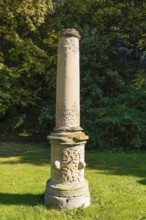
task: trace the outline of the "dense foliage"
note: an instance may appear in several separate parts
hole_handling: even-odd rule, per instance
[[[37,1],[33,0],[21,1],[15,0],[13,6],[10,0],[0,2],[0,89],[0,117],[1,123],[0,127],[3,134],[26,132],[33,134],[47,135],[54,125],[55,84],[57,45],[57,31],[63,28],[76,28],[80,33],[82,37],[80,41],[81,65],[81,124],[89,135],[91,139],[87,147],[102,148],[106,148],[121,147],[130,149],[139,148],[146,148],[146,56],[146,6],[144,1],[131,0],[127,1],[107,0],[73,0],[62,0],[54,1],[52,5],[50,0],[43,0]]]
[[[41,130],[38,124],[38,117],[41,111],[44,111],[44,105],[46,109],[48,100],[51,100],[54,94],[54,83],[52,77],[52,67],[54,69],[56,57],[53,47],[56,36],[49,27],[50,21],[44,26],[44,24],[46,17],[52,10],[52,5],[50,0],[38,0],[40,1],[29,0],[13,1],[13,4],[9,1],[1,1],[0,6],[0,63],[0,106],[1,128],[2,132],[7,133],[25,129],[35,133],[38,125],[38,130]],[[53,107],[49,107],[50,112]]]

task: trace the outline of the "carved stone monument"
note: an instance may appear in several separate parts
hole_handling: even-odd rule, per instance
[[[89,206],[90,202],[90,197],[88,189],[88,182],[84,178],[84,168],[86,165],[84,160],[85,146],[86,141],[89,137],[85,135],[80,126],[80,82],[79,59],[79,42],[80,36],[78,32],[74,29],[64,29],[60,34],[59,39],[58,52],[57,75],[56,115],[56,126],[53,132],[47,137],[50,141],[51,145],[51,178],[47,182],[45,194],[45,206],[63,209],[70,209],[77,208],[82,206],[85,207]]]

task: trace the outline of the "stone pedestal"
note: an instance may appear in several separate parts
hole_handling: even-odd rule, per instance
[[[84,160],[85,146],[86,141],[89,137],[85,135],[80,126],[80,91],[79,56],[79,43],[80,35],[76,30],[72,29],[64,29],[60,34],[59,39],[58,52],[57,75],[57,84],[56,107],[56,126],[53,132],[47,137],[50,141],[51,145],[51,179],[47,181],[46,189],[45,194],[45,206],[63,209],[70,209],[77,208],[82,206],[85,207],[89,206],[90,202],[90,197],[88,189],[88,184],[84,177],[84,168],[86,165]]]

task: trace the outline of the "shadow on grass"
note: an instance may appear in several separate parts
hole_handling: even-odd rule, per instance
[[[22,205],[31,206],[44,205],[44,194],[32,195],[34,194],[14,194],[4,193],[0,193],[0,204],[7,205]]]
[[[0,158],[2,158],[1,162],[0,163],[3,164],[13,164],[24,163],[28,163],[36,165],[39,165],[50,164],[50,148],[49,144],[45,143],[22,143],[4,142],[0,142]]]
[[[137,180],[137,182],[143,185],[146,185],[146,152],[114,152],[106,151],[104,152],[88,152],[86,155],[87,167],[90,169],[98,170],[96,171],[100,174],[111,175],[130,176],[134,176],[140,178],[141,178],[141,180]]]
[[[144,179],[137,182],[141,183],[140,184],[146,185],[146,179]]]

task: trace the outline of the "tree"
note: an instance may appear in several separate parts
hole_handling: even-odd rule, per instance
[[[43,102],[47,96],[48,100],[52,91],[52,85],[54,88],[54,83],[52,78],[52,74],[54,70],[54,62],[56,55],[54,57],[54,52],[56,36],[49,27],[50,23],[49,18],[47,21],[47,31],[44,25],[46,17],[53,11],[53,6],[51,0],[41,0],[37,1],[33,0],[16,0],[12,3],[10,0],[4,1],[2,0],[0,4],[0,39],[1,43],[0,48],[0,116],[3,121],[9,119],[7,128],[15,128],[19,127],[27,116],[29,109],[33,109],[34,115],[37,107],[41,105],[43,96]],[[47,87],[49,83],[51,87]],[[10,123],[11,120],[14,123]]]
[[[30,133],[48,133],[49,127],[53,127],[54,120],[55,86],[55,81],[57,46],[57,34],[60,29],[65,28],[76,28],[81,34],[80,46],[81,60],[80,58],[81,72],[81,123],[90,137],[89,146],[96,148],[104,148],[121,146],[125,148],[141,148],[146,146],[146,82],[145,74],[146,66],[145,56],[146,44],[146,31],[145,27],[146,19],[146,6],[144,1],[131,0],[127,1],[109,0],[100,0],[96,1],[92,0],[55,0],[52,8],[50,1],[35,1],[30,0],[24,1],[15,1],[12,6],[8,0],[2,2],[0,7],[5,6],[5,13],[1,8],[0,19],[0,39],[2,43],[0,46],[1,86],[0,98],[1,110],[1,126],[3,125],[7,128],[6,120],[11,118],[13,123],[11,123],[14,130],[21,130],[25,129]]]

